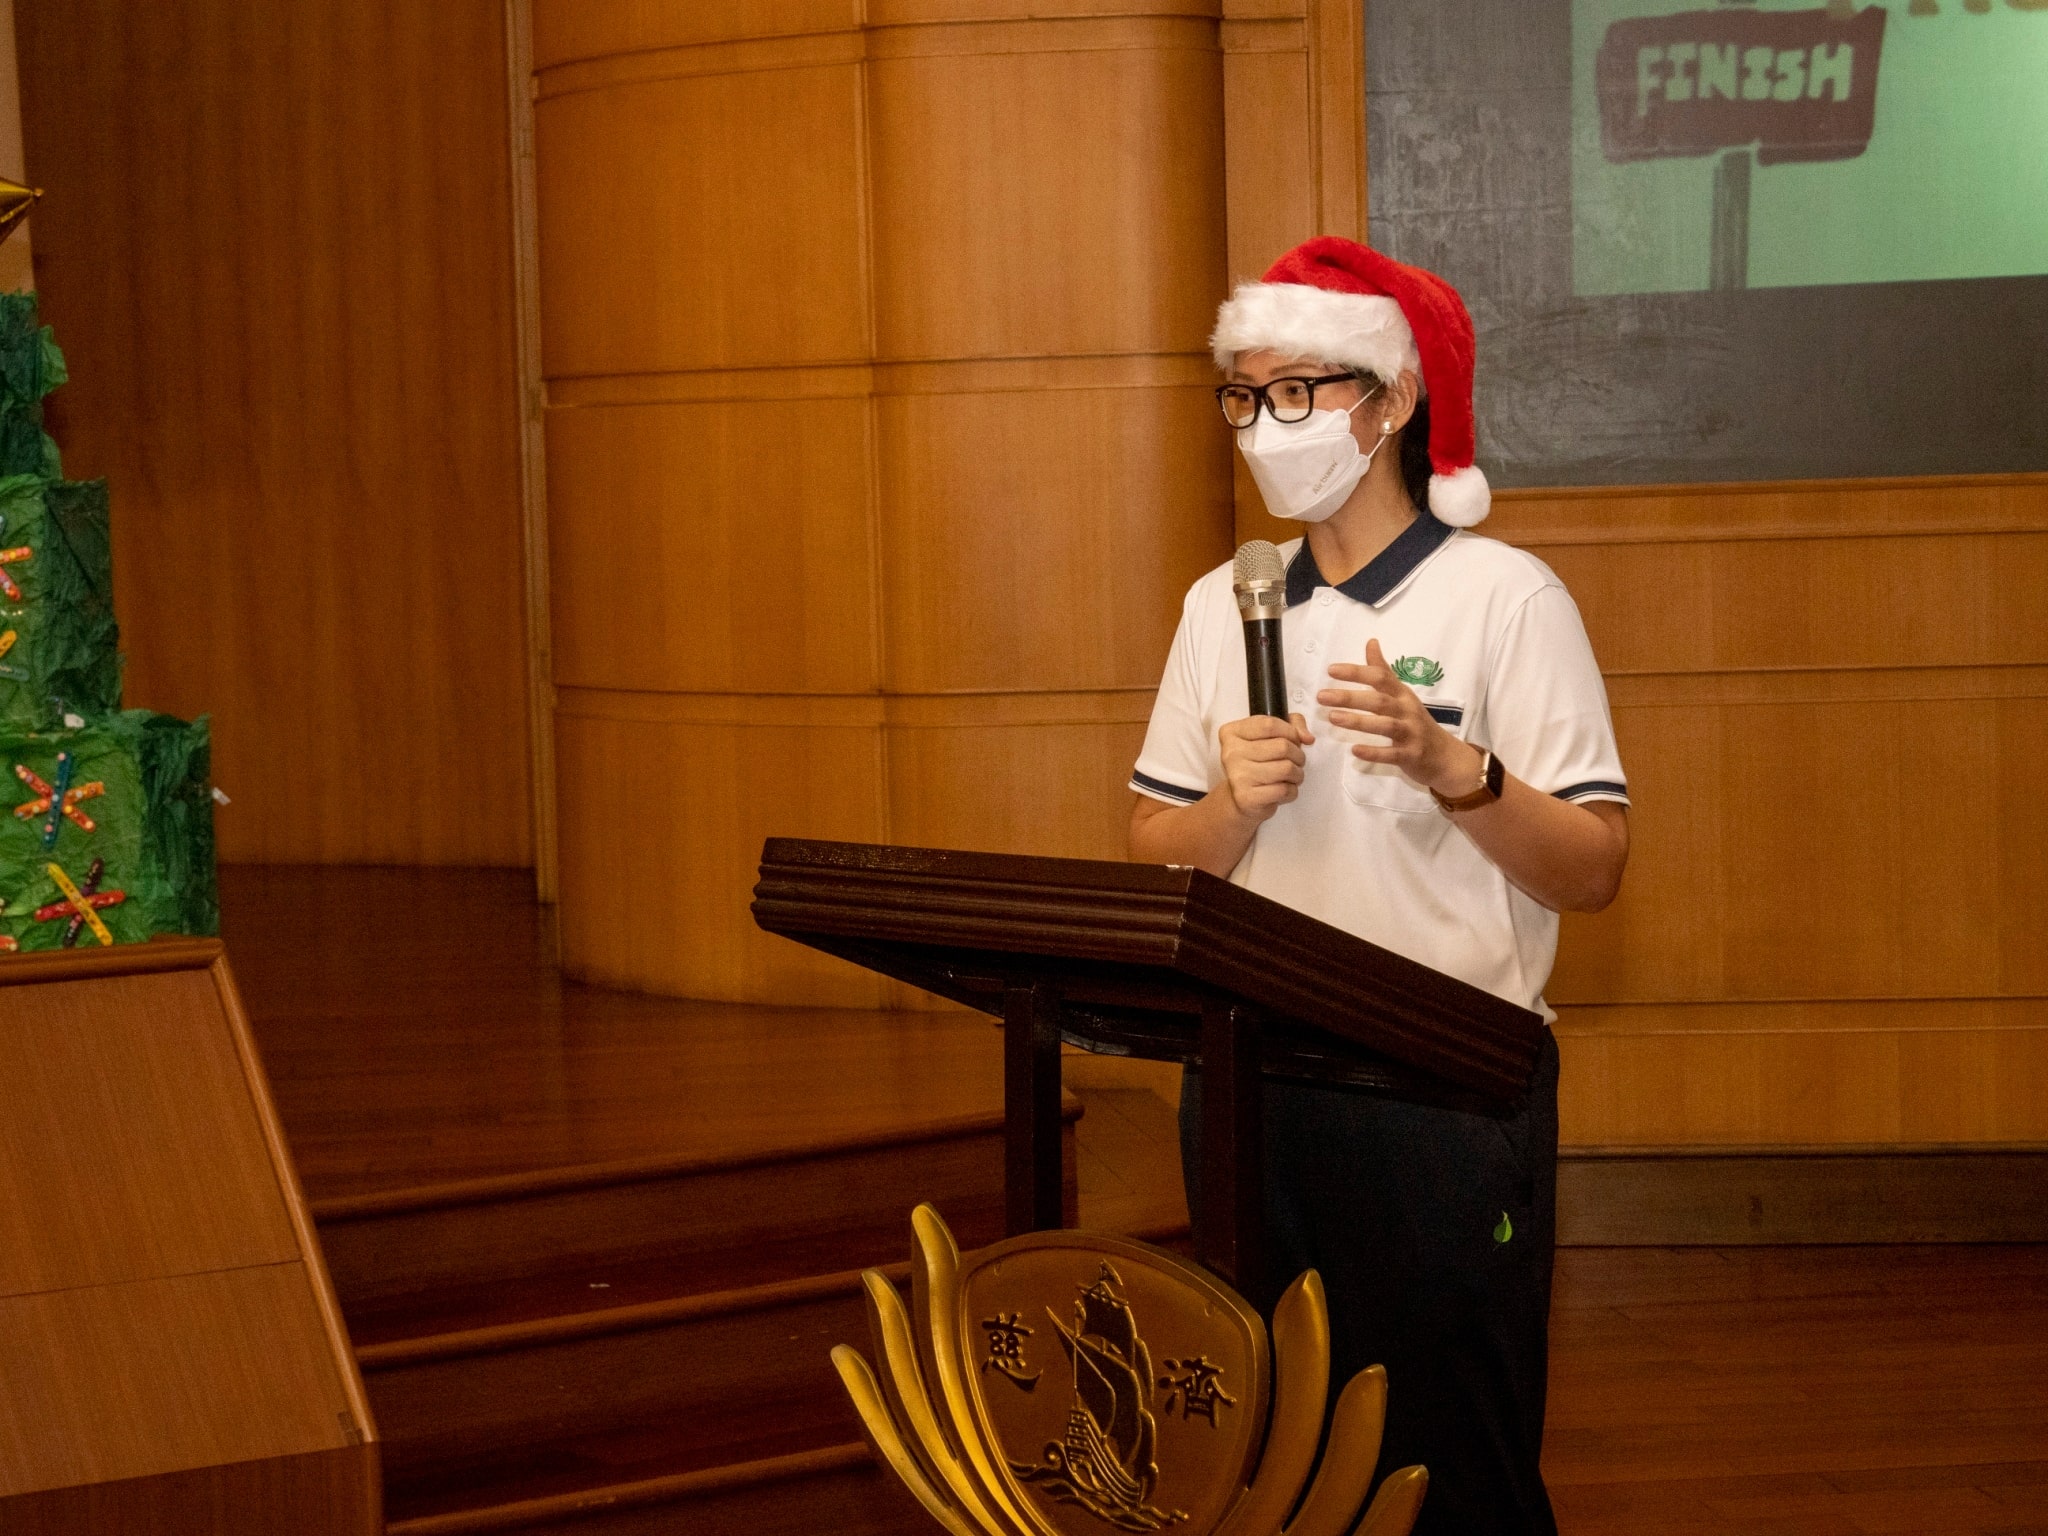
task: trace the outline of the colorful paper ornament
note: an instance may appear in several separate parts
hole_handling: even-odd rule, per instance
[[[62,813],[67,807],[75,761],[68,752],[60,752],[57,758],[54,779],[45,821],[40,834],[42,847],[46,851],[53,848],[63,820]]]
[[[111,947],[114,942],[111,932],[98,914],[93,901],[70,877],[59,864],[52,862],[46,865],[46,871],[66,897],[66,905],[90,928],[103,947]],[[75,943],[75,933],[68,929],[64,943],[67,948]],[[100,869],[100,861],[95,860],[92,882],[96,885]]]
[[[104,873],[104,860],[95,857],[75,895],[83,900],[85,907],[96,911],[118,905],[126,901],[126,892],[119,890],[101,892],[98,888]],[[46,905],[35,912],[35,921],[46,922],[69,916],[69,922],[61,942],[61,948],[74,947],[88,914],[74,905],[72,897],[68,893],[66,899]],[[54,864],[51,868],[53,875],[61,873]],[[15,943],[5,947],[19,948]]]
[[[23,601],[23,593],[7,567],[10,563],[25,562],[33,558],[34,551],[31,546],[17,546],[0,551],[0,588],[10,602],[19,603]],[[0,526],[0,532],[4,532],[4,526]]]
[[[29,820],[50,810],[56,793],[53,786],[22,764],[15,764],[15,774],[32,792],[33,798],[15,807],[15,815],[20,819]],[[105,793],[105,784],[101,781],[94,781],[74,787],[67,787],[63,792],[62,814],[89,835],[98,829],[92,819],[76,808],[80,801],[99,797]],[[62,776],[68,773],[70,765],[69,753],[60,753],[58,773]]]

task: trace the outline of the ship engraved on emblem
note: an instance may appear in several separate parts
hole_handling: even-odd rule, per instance
[[[1074,1372],[1074,1389],[1064,1440],[1048,1442],[1038,1464],[1009,1463],[1012,1473],[1057,1502],[1072,1503],[1124,1531],[1150,1532],[1187,1520],[1186,1512],[1162,1509],[1150,1502],[1160,1473],[1154,1457],[1157,1425],[1149,1404],[1153,1375],[1150,1352],[1138,1335],[1132,1311],[1121,1292],[1122,1280],[1110,1263],[1102,1260],[1097,1280],[1081,1288],[1072,1328],[1047,1308]]]

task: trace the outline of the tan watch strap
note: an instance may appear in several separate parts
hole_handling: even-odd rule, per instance
[[[1482,760],[1479,786],[1466,794],[1455,797],[1447,797],[1433,788],[1429,791],[1439,807],[1448,814],[1478,808],[1495,802],[1501,797],[1493,785],[1502,776],[1497,766],[1497,760],[1491,750],[1485,750]]]

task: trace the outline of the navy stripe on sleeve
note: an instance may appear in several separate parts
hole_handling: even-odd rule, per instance
[[[1463,715],[1463,707],[1454,705],[1438,705],[1425,705],[1430,714],[1438,723],[1448,726],[1456,726],[1462,723]]]
[[[1571,801],[1594,795],[1617,797],[1626,803],[1628,798],[1626,784],[1609,781],[1587,781],[1552,792],[1554,797],[1562,800]]]
[[[1133,789],[1165,797],[1183,804],[1192,804],[1205,798],[1207,790],[1192,790],[1160,780],[1144,773],[1134,770],[1129,786]]]

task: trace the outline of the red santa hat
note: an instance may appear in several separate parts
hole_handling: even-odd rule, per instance
[[[1429,400],[1430,511],[1444,523],[1467,528],[1486,518],[1491,490],[1475,463],[1475,432],[1472,402],[1475,340],[1472,322],[1456,290],[1436,274],[1391,259],[1356,241],[1320,235],[1283,254],[1257,283],[1245,283],[1221,306],[1211,344],[1218,368],[1228,371],[1238,354],[1261,349],[1368,373],[1392,383],[1404,369],[1417,372]]]

